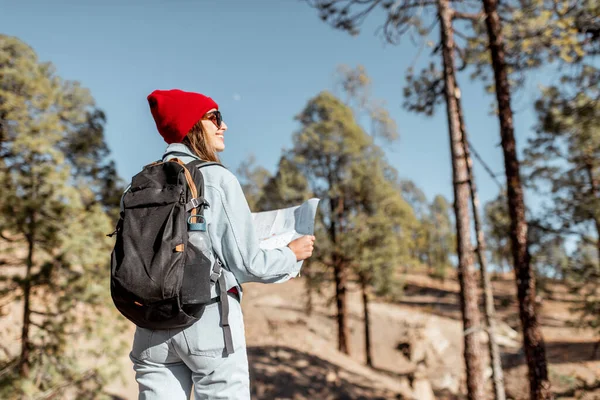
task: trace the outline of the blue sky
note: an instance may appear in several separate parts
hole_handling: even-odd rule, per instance
[[[430,200],[439,192],[452,201],[451,174],[446,116],[443,107],[431,118],[410,113],[401,108],[405,69],[412,64],[423,65],[429,61],[427,48],[420,53],[408,38],[397,46],[386,44],[376,34],[377,18],[369,18],[358,38],[334,30],[320,20],[316,11],[300,0],[277,1],[273,0],[169,0],[89,1],[85,0],[21,1],[0,0],[0,33],[16,36],[33,47],[41,61],[51,61],[62,78],[79,81],[90,90],[100,108],[107,113],[106,138],[121,176],[127,180],[146,164],[161,157],[166,145],[157,132],[145,98],[152,90],[176,88],[208,94],[217,101],[229,127],[223,161],[233,171],[252,153],[259,163],[273,173],[282,150],[292,146],[292,134],[299,128],[294,119],[309,99],[325,89],[333,89],[333,74],[339,64],[364,65],[373,82],[373,96],[383,100],[399,126],[400,141],[386,151],[391,164],[397,168],[401,176],[415,181]],[[488,114],[493,97],[485,93],[481,82],[470,82],[466,73],[459,77],[470,139],[478,151],[495,172],[503,173],[498,120]],[[513,100],[518,148],[522,150],[535,122],[532,105],[538,91],[535,82],[531,81]],[[484,202],[496,196],[498,188],[476,161],[477,182]]]

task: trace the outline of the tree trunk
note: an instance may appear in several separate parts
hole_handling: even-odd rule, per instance
[[[372,351],[370,333],[370,322],[368,306],[369,302],[368,289],[368,283],[366,277],[361,273],[360,279],[362,294],[363,305],[364,325],[365,353],[366,365],[372,368],[373,367],[372,356]]]
[[[31,349],[30,334],[29,330],[30,326],[31,310],[30,304],[31,288],[31,278],[33,265],[34,249],[34,233],[35,215],[31,215],[31,222],[29,227],[29,231],[27,235],[28,249],[28,253],[26,267],[26,273],[23,284],[23,322],[21,338],[21,356],[19,362],[19,372],[22,377],[28,377],[30,370],[30,353]]]
[[[313,307],[313,280],[311,267],[309,258],[304,261],[303,270],[302,274],[305,280],[306,298],[305,307],[305,311],[306,315],[310,317],[312,315]]]
[[[480,267],[480,279],[484,294],[484,313],[487,326],[488,326],[488,345],[492,369],[493,387],[496,400],[506,400],[502,367],[499,349],[495,336],[496,328],[496,322],[493,292],[489,276],[487,270],[486,246],[485,237],[480,219],[478,193],[473,170],[473,164],[470,152],[465,123],[462,111],[462,106],[460,98],[457,98],[457,106],[464,150],[468,173],[468,177],[471,195],[472,210],[477,241],[477,247],[476,251]]]
[[[338,350],[345,354],[350,355],[350,346],[348,340],[348,310],[346,302],[346,290],[347,282],[346,262],[343,256],[338,252],[337,245],[337,238],[338,228],[343,235],[344,223],[344,198],[340,196],[334,200],[333,198],[330,203],[332,219],[330,229],[331,241],[334,245],[333,256],[335,287],[335,299],[338,313],[337,317],[338,323]]]
[[[438,0],[438,15],[440,22],[440,26],[445,85],[444,92],[447,108],[447,113],[452,161],[454,196],[454,207],[456,218],[458,266],[458,274],[460,286],[460,295],[464,332],[464,356],[465,360],[468,395],[469,400],[479,400],[483,398],[483,380],[480,343],[478,333],[480,326],[480,318],[478,306],[477,286],[473,262],[470,228],[468,175],[462,143],[462,135],[460,129],[456,95],[454,63],[454,43],[452,25],[452,17],[447,0]]]
[[[350,354],[348,339],[347,313],[346,296],[346,267],[343,258],[338,252],[336,248],[337,244],[337,227],[342,225],[343,203],[342,197],[330,200],[330,207],[332,219],[329,229],[330,238],[334,248],[332,260],[334,267],[334,278],[336,290],[337,320],[338,324],[338,350],[348,355]],[[329,181],[332,182],[331,176]]]
[[[346,266],[340,257],[336,257],[335,265],[334,269],[336,289],[337,320],[338,322],[338,350],[350,356],[350,352],[348,340],[349,335],[348,332],[347,315],[346,292]]]
[[[594,175],[593,171],[594,167],[591,162],[587,162],[585,167],[590,182],[592,198],[596,199],[600,198],[600,184],[597,179]],[[598,261],[600,265],[600,211],[596,209],[593,217],[597,233],[598,238],[596,243],[598,254]]]
[[[504,156],[509,213],[511,220],[511,234],[512,250],[518,294],[520,318],[522,322],[524,346],[529,371],[530,389],[530,396],[531,400],[549,399],[553,397],[550,389],[544,343],[542,334],[538,324],[535,308],[536,284],[535,276],[530,265],[530,255],[528,250],[527,235],[528,228],[525,215],[525,207],[513,126],[513,116],[510,103],[510,91],[505,58],[501,24],[497,10],[497,0],[482,0],[486,16],[486,21],[492,64],[494,73],[500,125],[501,140]]]

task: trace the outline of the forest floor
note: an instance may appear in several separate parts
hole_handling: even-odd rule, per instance
[[[359,287],[351,283],[348,298],[350,342],[351,356],[337,352],[337,332],[335,303],[331,302],[333,286],[325,287],[313,296],[313,312],[307,316],[305,304],[307,297],[303,277],[278,285],[244,284],[244,309],[253,398],[258,399],[448,399],[464,399],[465,387],[461,315],[458,293],[459,287],[455,278],[449,278],[444,282],[432,279],[423,274],[404,275],[404,296],[398,301],[389,303],[375,297],[370,304],[371,338],[374,369],[365,366],[363,307]],[[595,347],[599,339],[591,329],[579,329],[572,325],[579,318],[571,309],[577,300],[560,283],[549,283],[540,303],[539,311],[549,364],[549,374],[556,399],[600,399],[600,348]],[[501,275],[493,280],[496,307],[501,324],[500,342],[508,398],[516,400],[528,398],[527,366],[520,347],[519,322],[514,279],[509,275]],[[137,389],[127,353],[122,356],[124,382],[117,382],[108,388],[114,399],[136,399]],[[488,378],[487,395],[491,399],[491,384]],[[134,336],[132,327],[125,335]]]

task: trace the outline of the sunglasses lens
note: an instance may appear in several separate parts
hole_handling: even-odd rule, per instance
[[[211,112],[207,114],[204,118],[209,120],[213,122],[217,127],[217,128],[221,128],[222,121],[223,121],[221,113],[217,110],[218,111]]]

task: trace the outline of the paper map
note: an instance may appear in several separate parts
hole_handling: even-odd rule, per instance
[[[297,206],[269,211],[252,213],[255,230],[260,242],[260,247],[264,249],[273,249],[285,246],[293,240],[304,235],[314,235],[314,223],[319,200],[318,198],[312,198]],[[299,261],[298,267],[302,266],[302,261]]]

